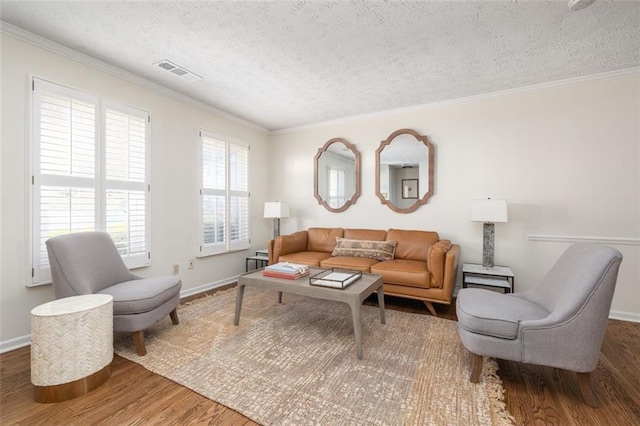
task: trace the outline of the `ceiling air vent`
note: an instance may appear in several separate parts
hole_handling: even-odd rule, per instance
[[[203,78],[167,60],[163,60],[154,64],[154,65],[175,75],[185,80],[191,82],[203,79]]]

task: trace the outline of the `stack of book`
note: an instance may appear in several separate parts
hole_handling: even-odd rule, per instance
[[[309,275],[309,268],[307,265],[290,263],[288,262],[279,262],[279,263],[265,267],[263,270],[263,274],[264,276],[288,279],[294,280],[305,276]]]

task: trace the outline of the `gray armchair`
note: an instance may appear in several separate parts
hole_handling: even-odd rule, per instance
[[[52,277],[54,292],[57,299],[70,296],[99,293],[113,295],[114,332],[131,332],[138,355],[145,356],[144,330],[169,314],[173,323],[178,325],[177,306],[180,299],[181,279],[177,276],[170,276],[151,278],[141,278],[131,273],[127,268],[109,234],[105,232],[81,232],[54,237],[46,241]]]
[[[577,380],[581,394],[588,404],[595,407],[597,403],[591,387],[591,373],[596,367],[607,324],[608,317],[622,255],[611,247],[581,243],[570,246],[548,273],[539,285],[525,292],[510,294],[502,294],[488,290],[469,288],[459,291],[456,304],[459,334],[463,345],[474,356],[470,381],[477,382],[483,365],[483,356],[564,369],[577,372]]]

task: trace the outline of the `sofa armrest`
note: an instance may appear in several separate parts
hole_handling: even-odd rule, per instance
[[[275,239],[271,239],[273,240],[269,240],[267,244],[268,254],[268,264],[271,265],[275,264],[273,257],[274,255],[274,247]]]
[[[443,288],[445,276],[446,255],[453,246],[449,240],[440,240],[429,247],[427,253],[427,268],[431,275],[431,279],[430,288]]]
[[[280,256],[292,253],[303,252],[307,250],[308,235],[307,231],[301,231],[286,235],[276,237],[273,241],[273,244],[270,240],[268,248],[269,250],[269,264],[273,264],[278,263]]]
[[[456,283],[458,267],[459,256],[460,250],[460,246],[454,244],[447,252],[445,256],[445,262],[443,286],[443,292],[447,297],[450,303],[453,293]]]

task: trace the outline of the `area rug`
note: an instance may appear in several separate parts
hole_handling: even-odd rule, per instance
[[[284,294],[283,303],[278,305],[276,293],[246,287],[239,327],[233,326],[235,289],[226,290],[179,307],[180,324],[176,326],[167,318],[145,332],[148,355],[141,357],[136,354],[129,335],[117,336],[115,349],[118,354],[150,370],[234,410],[263,425],[511,425],[514,421],[505,408],[502,388],[495,361],[486,359],[480,383],[469,383],[471,360],[458,338],[456,321],[386,309],[386,324],[381,324],[378,307],[362,306],[363,342],[363,360],[357,360],[350,308],[346,304]]]

